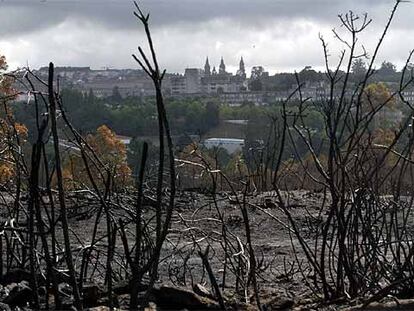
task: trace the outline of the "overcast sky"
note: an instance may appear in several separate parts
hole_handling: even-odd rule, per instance
[[[242,55],[248,69],[257,64],[272,72],[299,70],[308,65],[322,69],[323,61],[322,49],[318,36],[320,32],[328,42],[333,64],[343,46],[336,42],[330,29],[335,28],[340,32],[344,32],[337,15],[352,10],[358,14],[368,13],[373,21],[360,41],[370,52],[378,39],[396,0],[148,0],[139,2],[144,11],[150,12],[154,39],[162,66],[170,72],[182,72],[187,67],[202,67],[207,55],[212,66],[217,66],[222,55],[230,72],[235,70]],[[50,60],[58,66],[90,66],[97,69],[104,67],[117,68],[137,68],[130,54],[136,52],[137,45],[145,44],[142,28],[132,14],[134,7],[130,0],[0,0],[0,54],[4,54],[12,68],[28,64],[33,68],[47,65]],[[400,66],[404,63],[409,51],[414,48],[414,3],[401,3],[379,56],[379,61],[388,60]]]

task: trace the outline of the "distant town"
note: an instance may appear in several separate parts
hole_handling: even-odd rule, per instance
[[[252,67],[250,78],[247,74],[243,57],[239,62],[239,67],[236,73],[227,72],[225,61],[222,57],[218,66],[214,66],[207,57],[203,68],[186,68],[183,74],[166,74],[163,83],[164,96],[178,98],[193,97],[216,98],[221,102],[233,106],[239,106],[246,102],[258,105],[264,105],[285,100],[296,87],[296,81],[290,77],[289,81],[275,81],[275,76],[270,76],[268,72],[261,66]],[[144,71],[135,69],[105,69],[95,70],[88,67],[56,67],[56,73],[60,78],[60,85],[64,88],[72,88],[85,93],[92,91],[95,96],[99,98],[110,97],[115,93],[123,98],[130,97],[146,97],[155,95],[153,84]],[[306,97],[318,98],[323,96],[327,91],[327,84],[321,79],[316,78],[306,81],[302,92]],[[39,77],[46,78],[48,73],[48,67],[43,67],[35,71]],[[310,66],[303,69],[313,71]],[[284,79],[284,73],[279,78]]]
[[[236,73],[227,72],[225,61],[222,57],[217,67],[207,57],[204,64],[203,68],[185,68],[184,74],[172,73],[166,73],[163,83],[164,96],[175,98],[216,98],[219,102],[234,106],[239,106],[245,103],[250,103],[256,105],[265,105],[286,100],[289,95],[294,91],[297,86],[293,73],[282,73],[271,76],[263,66],[253,66],[248,77],[244,59],[240,59],[238,69]],[[60,84],[62,88],[71,88],[85,93],[92,92],[97,98],[107,98],[115,94],[123,98],[132,97],[146,97],[155,95],[153,84],[144,71],[135,69],[103,69],[95,70],[88,67],[56,67],[56,73],[60,78]],[[300,73],[302,86],[301,93],[303,97],[315,99],[323,99],[329,92],[329,84],[326,80],[324,73],[318,72],[307,66]],[[398,83],[399,75],[394,65],[388,62],[384,62],[377,72],[382,82],[386,82],[391,88]],[[360,63],[352,70],[355,75],[363,73],[366,64]],[[46,78],[48,73],[47,66],[35,71],[40,77]],[[410,88],[405,91],[408,100],[414,99],[414,93]]]

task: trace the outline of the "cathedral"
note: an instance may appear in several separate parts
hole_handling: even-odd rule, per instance
[[[221,59],[219,67],[219,72],[217,73],[216,69],[214,66],[212,72],[210,66],[208,57],[207,56],[206,61],[204,67],[204,75],[206,76],[217,75],[231,75],[231,73],[226,73],[226,68],[223,57]],[[245,67],[243,57],[241,57],[239,65],[239,68],[236,74],[236,75],[245,79],[246,78]]]
[[[184,75],[178,75],[171,77],[170,81],[171,83],[171,95],[188,94],[213,94],[234,93],[246,90],[247,84],[244,60],[241,57],[239,64],[239,68],[235,75],[226,71],[226,65],[222,56],[217,72],[215,65],[212,69],[207,56],[205,63],[204,69],[190,68],[185,69]]]
[[[245,67],[243,58],[241,58],[238,71],[237,71],[236,75],[227,72],[223,57],[221,59],[219,67],[217,72],[215,67],[211,70],[208,57],[207,58],[204,67],[204,74],[201,80],[202,92],[207,94],[218,93],[238,92],[245,89],[246,78]]]

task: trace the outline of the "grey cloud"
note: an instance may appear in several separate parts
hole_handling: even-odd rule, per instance
[[[213,19],[230,18],[241,22],[253,27],[263,27],[270,19],[281,20],[300,18],[304,18],[324,23],[335,24],[337,14],[352,9],[358,12],[373,11],[375,15],[385,15],[387,9],[392,7],[394,0],[365,0],[361,1],[353,0],[344,1],[333,0],[231,0],[147,0],[140,2],[145,11],[150,12],[152,17],[152,24],[156,27],[164,27],[178,24],[186,26],[195,23],[205,22]],[[58,25],[68,18],[74,18],[90,21],[112,29],[132,29],[137,26],[132,14],[133,6],[132,1],[126,0],[26,0],[3,0],[0,4],[0,36],[12,36],[22,33],[33,32]]]
[[[359,13],[369,12],[375,20],[368,32],[369,42],[375,43],[393,5],[395,0],[229,0],[147,0],[140,2],[144,10],[151,13],[154,38],[159,49],[159,55],[168,71],[181,71],[188,66],[201,66],[205,56],[209,55],[216,62],[223,55],[229,67],[235,67],[239,58],[242,54],[251,65],[261,64],[277,70],[302,67],[306,65],[318,66],[321,59],[321,50],[318,35],[319,31],[328,37],[331,28],[339,25],[336,15],[351,9]],[[142,28],[132,15],[133,7],[132,0],[47,0],[43,2],[39,0],[0,0],[0,48],[14,64],[21,65],[27,61],[34,66],[46,65],[49,60],[55,60],[61,65],[80,65],[124,67],[134,66],[130,54],[136,51],[136,45],[143,39]],[[413,36],[411,23],[414,5],[403,3],[397,15],[392,34],[404,33],[405,38]],[[383,56],[401,58],[399,51],[407,51],[412,48],[407,46],[411,41],[396,37],[390,47],[393,51],[398,45],[398,51]]]

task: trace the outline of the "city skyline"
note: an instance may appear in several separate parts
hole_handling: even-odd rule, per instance
[[[322,48],[318,37],[321,33],[328,42],[333,62],[337,60],[341,47],[334,39],[330,28],[336,28],[341,32],[337,15],[351,9],[358,13],[368,12],[373,21],[361,40],[368,50],[376,43],[386,22],[394,1],[351,0],[345,1],[307,0],[285,1],[258,0],[253,3],[243,0],[210,1],[206,3],[198,0],[162,1],[142,1],[143,8],[150,13],[154,39],[162,67],[169,72],[183,73],[185,68],[202,68],[207,55],[212,64],[219,65],[220,58],[224,57],[229,72],[236,73],[240,57],[244,57],[247,69],[260,64],[271,73],[299,70],[309,65],[317,69],[323,69]],[[138,68],[130,55],[136,52],[136,47],[144,42],[143,34],[132,14],[133,8],[132,2],[123,0],[86,1],[70,0],[49,0],[43,1],[31,0],[0,1],[0,52],[6,56],[11,68],[28,64],[35,69],[53,61],[60,66],[89,66],[96,69],[105,68]],[[414,35],[409,24],[414,8],[412,3],[403,3],[378,58],[379,63],[385,60],[395,63],[400,69],[413,45],[406,38]]]

